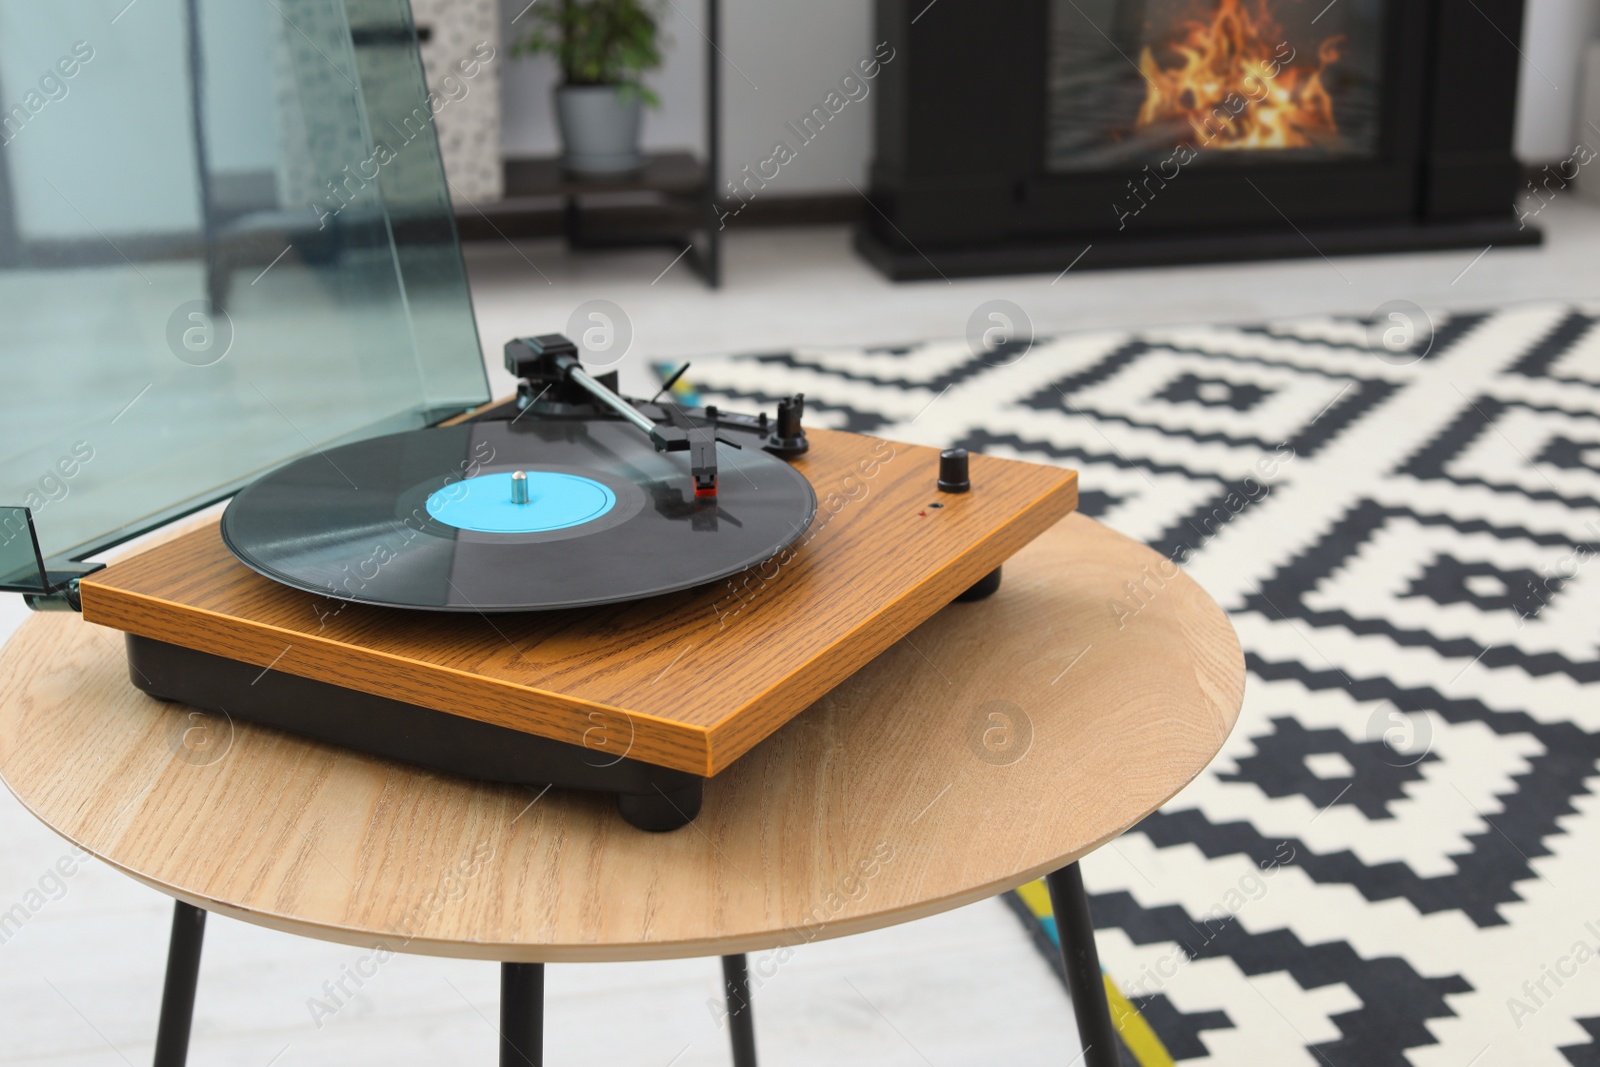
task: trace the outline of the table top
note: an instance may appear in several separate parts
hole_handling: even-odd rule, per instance
[[[1215,755],[1236,720],[1245,681],[1242,653],[1226,616],[1198,586],[1157,553],[1082,516],[1069,516],[1007,562],[1001,591],[982,603],[951,604],[708,783],[703,812],[688,828],[660,835],[628,827],[607,796],[483,783],[429,772],[146,697],[129,683],[120,635],[65,613],[31,617],[0,653],[0,777],[35,815],[67,839],[156,889],[217,913],[318,939],[424,954],[515,961],[602,961],[712,955],[779,947],[896,924],[989,897],[1073,861],[1128,828],[1187,784]],[[1142,585],[1142,607],[1131,612],[1124,582]]]

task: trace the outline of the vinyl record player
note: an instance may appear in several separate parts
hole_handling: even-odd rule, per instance
[[[655,448],[646,432],[589,404],[535,400],[553,384],[525,365],[521,396],[450,425],[368,440],[300,458],[244,489],[217,522],[80,580],[77,593],[86,620],[126,631],[133,684],[153,694],[445,771],[487,779],[614,791],[625,818],[644,829],[676,829],[698,813],[703,778],[715,774],[949,602],[995,592],[1002,561],[1075,505],[1075,475],[1055,468],[803,428],[803,397],[786,399],[774,418],[624,401],[650,423],[712,442],[715,455]],[[527,526],[570,517],[570,501],[535,487],[513,502],[513,479],[556,469],[611,493],[604,514],[555,529],[492,531],[450,525],[452,503],[488,526],[509,513]],[[553,335],[532,340],[535,350],[571,353],[570,342]],[[507,346],[512,367],[528,341]]]
[[[0,577],[0,587],[125,633],[132,684],[153,696],[462,776],[614,793],[628,822],[657,831],[683,825],[698,812],[703,784],[951,601],[994,593],[1004,560],[1076,506],[1073,471],[808,427],[803,396],[769,398],[770,409],[738,412],[626,397],[558,333],[512,340],[505,353],[518,395],[492,404],[446,190],[430,142],[420,139],[308,237],[272,213],[226,225],[283,228],[241,243],[208,221],[202,258],[157,269],[96,266],[71,281],[97,308],[42,303],[18,368],[33,376],[0,423],[0,504]],[[317,172],[362,149],[362,130],[393,118],[385,98],[297,97],[283,104],[307,109],[278,146]],[[225,513],[106,567],[96,561],[111,547],[230,497]],[[129,192],[154,218],[189,208],[183,188],[156,183]],[[228,274],[259,250],[251,283],[228,286]]]
[[[448,772],[493,780],[613,791],[625,818],[644,829],[676,829],[698,813],[702,783],[951,601],[995,592],[1003,560],[1075,506],[1075,474],[1055,468],[804,427],[804,397],[785,398],[771,417],[621,399],[600,379],[574,390],[572,374],[584,374],[572,343],[554,334],[508,344],[507,366],[522,376],[519,396],[441,425],[314,450],[268,473],[234,496],[222,518],[68,585],[86,620],[126,632],[132,683],[151,694]]]

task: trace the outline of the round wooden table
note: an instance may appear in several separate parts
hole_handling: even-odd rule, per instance
[[[1234,725],[1244,688],[1243,655],[1226,616],[1198,586],[1157,553],[1082,516],[1071,516],[1005,563],[1003,587],[990,599],[946,608],[706,785],[703,811],[687,829],[650,835],[622,822],[609,797],[490,784],[440,775],[146,697],[131,685],[119,635],[64,613],[31,617],[0,653],[0,777],[35,816],[73,843],[179,902],[156,1062],[182,1063],[205,910],[317,939],[392,951],[497,960],[504,964],[502,1062],[536,1062],[542,963],[723,955],[729,978],[737,1060],[752,1063],[741,954],[897,924],[984,899],[1048,874],[1085,1044],[1106,1012],[1076,860],[1149,814],[1207,766]]]

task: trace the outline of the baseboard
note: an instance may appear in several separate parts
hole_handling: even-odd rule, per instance
[[[992,245],[983,247],[904,249],[890,246],[864,226],[857,229],[854,244],[859,253],[892,280],[901,281],[1064,271],[1070,266],[1077,270],[1111,269],[1334,256],[1539,245],[1544,236],[1536,226],[1520,227],[1516,218],[1478,220],[1424,225],[1408,224],[1262,232],[1230,231],[1144,235],[1113,233],[1084,239]]]

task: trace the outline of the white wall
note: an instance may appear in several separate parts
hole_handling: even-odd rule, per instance
[[[675,0],[677,8],[663,4],[665,11],[662,27],[666,38],[664,67],[647,79],[662,99],[661,107],[647,111],[643,133],[644,144],[650,149],[698,148],[703,142],[704,39],[697,28],[704,25],[703,0]],[[502,115],[502,151],[509,156],[555,155],[559,149],[550,95],[559,73],[553,59],[547,56],[512,58],[512,46],[527,33],[531,19],[524,13],[530,0],[500,0],[504,65],[501,69]]]
[[[724,179],[768,156],[785,123],[810,110],[846,70],[873,48],[871,0],[809,0],[784,4],[768,0],[724,0],[724,74]],[[1529,0],[1522,50],[1528,60],[1522,72],[1515,146],[1522,160],[1540,162],[1565,158],[1574,146],[1579,53],[1600,31],[1600,0]],[[646,118],[645,139],[648,147],[699,147],[701,139],[703,41],[684,15],[703,25],[703,0],[674,0],[667,7],[667,24],[675,41],[655,82],[665,104]],[[799,155],[767,192],[775,195],[847,191],[846,179],[862,184],[872,149],[871,104],[846,112]],[[543,58],[509,60],[504,79],[504,150],[511,155],[552,155],[559,150],[548,96],[555,69]],[[507,23],[521,9],[527,0],[501,0]]]
[[[114,23],[116,0],[94,4],[41,4],[34,0],[0,0],[0,110],[11,110],[77,41],[86,41],[94,55],[67,84],[67,95],[42,107],[6,147],[20,230],[25,238],[69,238],[180,231],[197,227],[199,217],[182,9],[177,0],[147,0],[132,7]]]
[[[204,92],[209,167],[213,172],[272,171],[277,167],[279,151],[275,89],[278,73],[274,68],[273,51],[276,13],[264,3],[242,3],[237,0],[201,0],[202,53],[205,59]]]
[[[810,0],[782,4],[769,0],[723,0],[722,52],[724,180],[768,158],[780,138],[799,150],[796,157],[762,195],[850,192],[845,179],[863,184],[872,142],[871,99],[849,104],[814,140],[801,148],[784,127],[817,107],[843,76],[873,52],[871,0]],[[665,5],[665,26],[672,39],[664,67],[651,81],[664,101],[660,109],[647,114],[644,139],[649,148],[685,147],[700,151],[703,142],[704,0],[673,0]],[[511,155],[553,155],[559,150],[549,96],[557,72],[547,57],[508,60],[503,76],[504,151]],[[508,43],[523,25],[510,23],[528,0],[502,0]]]
[[[841,78],[853,74],[860,81],[859,62],[872,58],[872,5],[864,0],[810,0],[804,3],[775,4],[761,0],[728,0],[728,57],[744,71],[725,76],[725,179],[770,157],[779,141],[797,150],[797,156],[763,194],[850,193],[846,180],[864,187],[866,166],[872,152],[874,103],[869,96],[849,104],[812,140],[806,144],[786,127],[819,108],[830,92],[839,92]]]
[[[26,238],[78,238],[187,231],[199,226],[199,201],[191,116],[185,11],[179,0],[147,0],[124,9],[127,0],[105,0],[97,5],[41,4],[34,0],[0,0],[0,110],[10,110],[77,41],[86,41],[94,56],[67,83],[66,95],[43,106],[7,147],[21,231]],[[207,0],[201,5],[211,163],[213,171],[271,170],[277,155],[268,5],[226,0]]]
[[[1597,136],[1590,130],[1585,138],[1578,133],[1576,109],[1580,86],[1581,57],[1588,43],[1600,35],[1600,3],[1595,0],[1528,0],[1522,47],[1526,60],[1521,69],[1515,149],[1524,162],[1541,163],[1569,158],[1580,139],[1593,144]]]
[[[49,105],[9,149],[21,216],[28,236],[90,236],[95,231],[41,179],[48,176],[108,234],[175,230],[194,226],[193,175],[177,6],[170,0],[144,0],[111,25],[119,0],[92,5],[42,5],[33,0],[0,0],[0,103],[9,108],[76,39],[90,39],[97,51],[66,99]],[[781,4],[766,0],[723,0],[724,180],[768,157],[777,139],[795,143],[784,126],[810,111],[874,45],[869,0],[817,0]],[[1577,138],[1575,117],[1580,52],[1600,31],[1598,0],[1529,0],[1515,148],[1522,159],[1536,163],[1569,156]],[[667,63],[653,78],[664,105],[646,116],[647,146],[699,148],[703,141],[704,0],[671,0],[666,5]],[[851,105],[787,165],[762,195],[837,193],[863,183],[872,145],[871,100]],[[512,155],[554,154],[557,144],[548,94],[556,73],[548,58],[510,59],[508,50],[503,80],[503,150]],[[259,136],[264,94],[237,100],[213,84],[217,169],[261,165],[270,139]],[[214,55],[232,54],[258,78],[266,67],[267,49],[241,31],[258,14],[231,27],[213,18],[207,43]],[[159,52],[176,75],[128,93],[135,56],[142,68]],[[525,27],[511,22],[527,0],[501,0],[507,43]],[[240,69],[229,63],[207,72],[212,83],[238,78]],[[153,188],[169,189],[158,219],[146,194]]]

